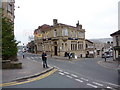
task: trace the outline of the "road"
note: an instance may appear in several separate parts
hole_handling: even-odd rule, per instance
[[[97,63],[99,61],[104,59],[100,58],[83,58],[79,60],[70,61],[66,60],[61,60],[49,58],[48,60],[48,64],[51,66],[55,66],[58,70],[53,74],[45,78],[31,82],[19,85],[5,87],[8,88],[41,88],[110,88],[112,90],[113,88],[117,88],[118,81],[118,77],[117,70],[110,69],[103,67]],[[37,62],[42,62],[41,57],[40,55],[30,54],[31,53],[26,53],[25,56],[25,58],[33,60]],[[20,56],[23,54],[19,53]]]

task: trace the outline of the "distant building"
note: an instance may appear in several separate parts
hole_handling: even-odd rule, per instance
[[[107,57],[112,57],[113,55],[113,51],[112,46],[113,48],[113,42],[108,41],[107,43],[104,43],[104,47],[102,49],[102,57],[104,57],[104,55],[107,55]]]
[[[113,57],[114,61],[116,58],[120,58],[120,30],[119,30],[115,32],[110,35],[111,36],[113,37]]]
[[[85,45],[85,29],[82,28],[82,25],[79,24],[79,20],[78,23],[77,22],[76,27],[60,23],[58,23],[57,19],[55,19],[53,20],[53,24],[52,26],[44,24],[44,25],[37,27],[39,28],[34,31],[34,38],[35,42],[36,52],[40,53],[45,50],[48,53],[52,55],[60,56],[64,56],[65,54],[65,52],[70,53],[76,54],[79,57],[84,57],[86,56]]]
[[[94,45],[95,51],[94,49],[95,57],[102,57],[102,53],[103,51],[102,50],[104,46],[104,43],[95,43],[94,41]]]
[[[32,41],[28,43],[27,46],[27,51],[31,53],[36,53],[35,50],[35,45],[34,41]]]
[[[95,56],[94,49],[95,51],[94,44],[92,41],[86,39],[86,57],[89,58],[89,57],[92,58]]]

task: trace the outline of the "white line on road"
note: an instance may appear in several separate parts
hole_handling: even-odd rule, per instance
[[[83,81],[79,79],[74,79],[79,82],[83,82]]]
[[[33,58],[39,59],[39,57],[35,57]]]
[[[59,72],[60,75],[64,75],[64,73]]]
[[[58,71],[63,72],[62,70],[58,70]]]
[[[66,76],[66,77],[71,78],[73,78],[71,76],[67,75]]]
[[[119,87],[120,87],[120,85],[117,85],[112,83],[104,82],[111,85],[113,85]]]
[[[80,79],[87,81],[88,81],[88,79],[82,78]]]
[[[111,88],[112,90],[112,87],[107,86],[107,88]]]
[[[70,74],[68,72],[64,72],[66,74]]]
[[[79,77],[77,75],[71,74],[71,76],[75,77]]]
[[[98,87],[89,83],[87,83],[87,85],[92,87],[96,88]]]
[[[41,59],[41,57],[37,57],[37,59]]]
[[[31,58],[27,57],[25,58],[29,59]]]
[[[34,57],[30,57],[33,59],[34,59]]]
[[[100,86],[102,86],[104,85],[96,82],[94,82],[92,83]]]

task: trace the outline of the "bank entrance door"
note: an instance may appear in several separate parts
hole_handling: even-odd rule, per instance
[[[54,55],[57,55],[57,46],[54,46]]]

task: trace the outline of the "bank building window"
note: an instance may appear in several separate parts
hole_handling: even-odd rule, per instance
[[[8,3],[7,9],[11,14],[12,12],[12,4]]]
[[[63,28],[62,31],[62,36],[68,36],[68,30],[65,28]]]
[[[58,36],[57,35],[57,30],[55,28],[54,33],[54,37]]]

